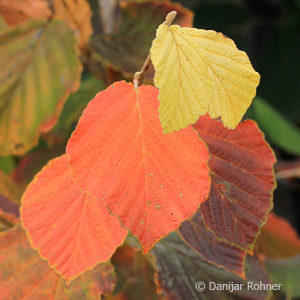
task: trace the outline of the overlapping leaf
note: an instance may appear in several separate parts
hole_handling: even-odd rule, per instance
[[[228,271],[236,274],[244,278],[245,278],[245,265],[246,252],[242,250],[235,246],[229,245],[228,243],[218,240],[213,233],[207,230],[204,223],[200,212],[198,211],[191,220],[185,222],[180,226],[179,231],[180,235],[187,243],[191,247],[200,254],[203,259],[210,263],[223,268]]]
[[[267,299],[270,293],[269,291],[259,290],[254,291],[247,288],[247,281],[254,283],[271,283],[262,264],[257,257],[250,257],[247,261],[246,281],[231,273],[218,268],[203,261],[193,249],[184,244],[177,234],[172,233],[165,239],[161,241],[154,247],[153,252],[156,256],[158,269],[158,281],[161,286],[167,295],[167,299],[177,300],[186,299],[234,300],[241,299],[258,300]],[[212,282],[218,284],[226,284],[230,283],[243,284],[242,289],[237,291],[224,288],[220,289],[210,289],[208,285]],[[203,282],[206,287],[204,291],[197,291],[195,286],[197,282]]]
[[[79,46],[84,47],[88,42],[93,30],[92,28],[91,21],[92,13],[89,5],[86,0],[53,0],[54,17],[60,19],[65,20],[78,36]]]
[[[160,102],[160,118],[165,134],[180,129],[196,122],[200,115],[208,113],[213,118],[221,117],[225,126],[231,129],[235,128],[245,113],[255,95],[260,76],[253,68],[245,52],[238,50],[232,40],[220,33],[210,30],[203,30],[192,28],[183,28],[177,25],[168,26],[167,24],[163,24],[158,27],[156,38],[153,42],[151,50],[151,58],[156,71],[154,80],[155,84],[160,90],[159,98]]]
[[[0,170],[0,231],[6,230],[14,225],[20,221],[18,221],[19,213],[19,204],[22,192],[22,190],[18,184],[17,184],[10,178]]]
[[[91,41],[91,46],[93,50],[92,55],[92,60],[89,64],[93,72],[107,80],[107,74],[104,70],[109,67],[126,74],[131,74],[140,69],[149,52],[152,40],[155,38],[155,30],[164,19],[167,13],[173,10],[178,11],[178,16],[175,21],[183,26],[192,26],[193,17],[193,13],[179,4],[168,1],[148,0],[144,1],[120,1],[119,5],[120,15],[116,20],[110,20],[113,31],[109,34],[99,33],[94,36]]]
[[[9,29],[9,27],[1,15],[0,13],[0,33],[4,32],[5,30]]]
[[[35,299],[74,300],[80,300],[84,299],[89,300],[99,299],[102,294],[107,294],[111,293],[115,283],[115,279],[112,265],[109,263],[102,264],[73,281],[68,289],[64,280],[51,269],[49,267],[46,262],[43,262],[38,255],[30,246],[23,230],[18,226],[0,233],[0,299],[22,299],[31,300]]]
[[[5,211],[0,207],[0,232],[3,231],[7,230],[7,229],[12,227],[18,223],[19,223],[19,219],[13,214]],[[0,202],[1,200],[1,194],[0,196]]]
[[[18,25],[32,19],[47,19],[52,15],[49,5],[47,1],[43,0],[0,0],[0,13],[4,18],[7,24],[12,25],[10,26]]]
[[[123,226],[130,229],[142,244],[145,253],[160,239],[178,228],[181,222],[193,215],[197,208],[205,199],[209,191],[210,185],[207,166],[208,154],[206,147],[191,128],[165,136],[162,131],[157,112],[158,103],[157,99],[158,91],[154,86],[141,86],[136,91],[132,84],[124,82],[116,82],[104,91],[100,93],[92,100],[84,111],[81,119],[67,146],[67,151],[76,181],[83,190],[90,192],[96,197],[105,201],[113,214],[118,216]]]
[[[72,173],[68,163],[67,157],[65,155],[53,160],[39,173],[28,187],[22,198],[21,215],[21,219],[34,248],[38,250],[41,256],[46,259],[53,268],[66,279],[71,280],[87,270],[92,268],[98,263],[108,260],[114,252],[117,247],[124,241],[127,231],[122,228],[116,218],[110,215],[104,203],[100,200],[79,190],[72,179]]]
[[[53,21],[49,23],[34,22],[0,34],[0,50],[1,54],[0,61],[1,72],[0,77],[0,154],[4,155],[9,154],[22,155],[37,143],[40,132],[46,132],[53,127],[68,95],[78,87],[81,69],[76,50],[76,43],[74,35],[67,25],[59,21]]]
[[[262,232],[257,241],[259,251],[265,255],[265,266],[273,281],[278,284],[282,284],[280,290],[285,293],[289,297],[300,297],[300,239],[296,231],[286,220],[271,213],[268,218],[266,225],[262,228]]]
[[[259,233],[260,229],[265,222],[268,213],[272,206],[272,193],[275,186],[275,181],[273,171],[273,165],[275,161],[275,157],[271,149],[264,139],[263,135],[254,121],[248,120],[240,123],[235,130],[230,130],[225,128],[220,121],[212,120],[207,116],[202,116],[193,127],[198,133],[201,138],[206,142],[211,156],[209,163],[211,171],[212,184],[208,200],[202,204],[200,208],[206,227],[213,232],[217,237],[243,249],[251,252],[255,240]]]
[[[16,165],[16,161],[14,157],[12,156],[0,156],[0,170],[1,170],[6,174],[10,174],[14,169]]]
[[[295,229],[284,219],[275,215],[274,213],[270,213],[266,225],[262,229],[261,234],[258,239],[257,243],[260,253],[264,254],[268,257],[276,258],[285,257],[289,257],[295,255],[300,254],[300,239]]]
[[[23,191],[21,186],[20,186],[13,180],[10,177],[0,170],[0,195],[2,198],[6,198],[13,203],[17,205],[20,203],[20,199]]]
[[[107,300],[128,299],[135,299],[156,300],[163,299],[156,291],[155,277],[156,269],[154,265],[155,258],[151,252],[145,255],[140,251],[135,248],[125,244],[116,251],[112,258],[112,263],[115,267],[118,280],[114,292],[114,294],[107,298]]]

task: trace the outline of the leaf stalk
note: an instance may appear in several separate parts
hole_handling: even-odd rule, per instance
[[[133,81],[135,89],[136,89],[141,85],[142,85],[147,72],[150,66],[151,62],[151,57],[150,53],[149,53],[140,71],[136,72],[134,75]],[[177,12],[176,11],[173,11],[169,12],[164,21],[163,24],[165,24],[169,26],[171,25],[177,14]]]

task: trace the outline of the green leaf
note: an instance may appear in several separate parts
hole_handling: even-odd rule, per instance
[[[187,299],[221,300],[242,299],[240,300],[249,299],[258,300],[263,299],[267,299],[270,293],[269,291],[259,290],[252,290],[248,288],[248,283],[239,277],[229,272],[225,271],[205,262],[197,253],[183,242],[176,233],[172,233],[166,238],[160,241],[152,250],[156,257],[158,269],[158,282],[168,295],[167,299],[178,300]],[[257,283],[270,283],[268,276],[264,270],[263,266],[259,260],[255,257],[248,257],[246,268],[246,277],[248,282]],[[241,290],[230,291],[230,289],[215,290],[210,282],[218,284],[230,283],[243,284]],[[206,287],[204,291],[197,291],[195,287],[197,282],[203,282]]]
[[[0,154],[5,155],[12,154],[21,155],[37,144],[40,133],[48,131],[55,125],[64,103],[71,92],[75,91],[78,87],[80,78],[81,66],[77,56],[76,40],[74,34],[65,23],[55,20],[49,23],[41,22],[31,22],[23,26],[15,28],[0,34],[0,66],[1,70],[0,79]]]
[[[11,156],[0,156],[0,169],[6,173],[6,174],[10,174],[13,170],[15,167],[15,161],[13,157]]]
[[[283,291],[290,297],[300,297],[300,255],[297,255],[289,258],[273,259],[266,259],[265,263],[267,270],[275,283],[282,284],[281,289]]]
[[[45,135],[45,137],[49,142],[54,143],[61,143],[70,137],[71,132],[75,129],[75,125],[79,118],[83,110],[87,105],[90,100],[96,95],[96,93],[106,88],[102,81],[92,76],[90,76],[83,80],[78,91],[70,96],[64,106],[62,112],[58,121],[54,128],[50,132]]]
[[[269,141],[286,151],[292,154],[296,155],[300,155],[300,130],[281,114],[277,111],[270,105],[261,98],[257,97],[254,101],[250,113],[251,118],[257,121],[260,127],[265,133]]]

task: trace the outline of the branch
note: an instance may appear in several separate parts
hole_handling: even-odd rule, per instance
[[[151,57],[150,53],[149,53],[142,67],[141,71],[135,73],[134,76],[133,80],[134,86],[136,89],[141,85],[142,85],[147,72],[150,66],[151,62]],[[164,22],[162,23],[169,26],[171,25],[177,14],[177,12],[175,11],[171,11],[166,17]]]

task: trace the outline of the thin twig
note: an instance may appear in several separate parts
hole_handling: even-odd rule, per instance
[[[133,81],[135,89],[136,88],[138,88],[138,86],[142,85],[143,82],[147,72],[150,66],[151,62],[151,57],[150,53],[149,53],[142,67],[141,71],[135,73]],[[171,11],[166,17],[165,21],[162,23],[169,26],[171,25],[176,16],[177,12],[175,11]]]
[[[142,67],[141,71],[135,73],[134,76],[134,80],[133,80],[135,88],[136,88],[141,85],[142,85],[143,82],[147,72],[150,66],[151,61],[151,57],[150,53],[149,53]]]

